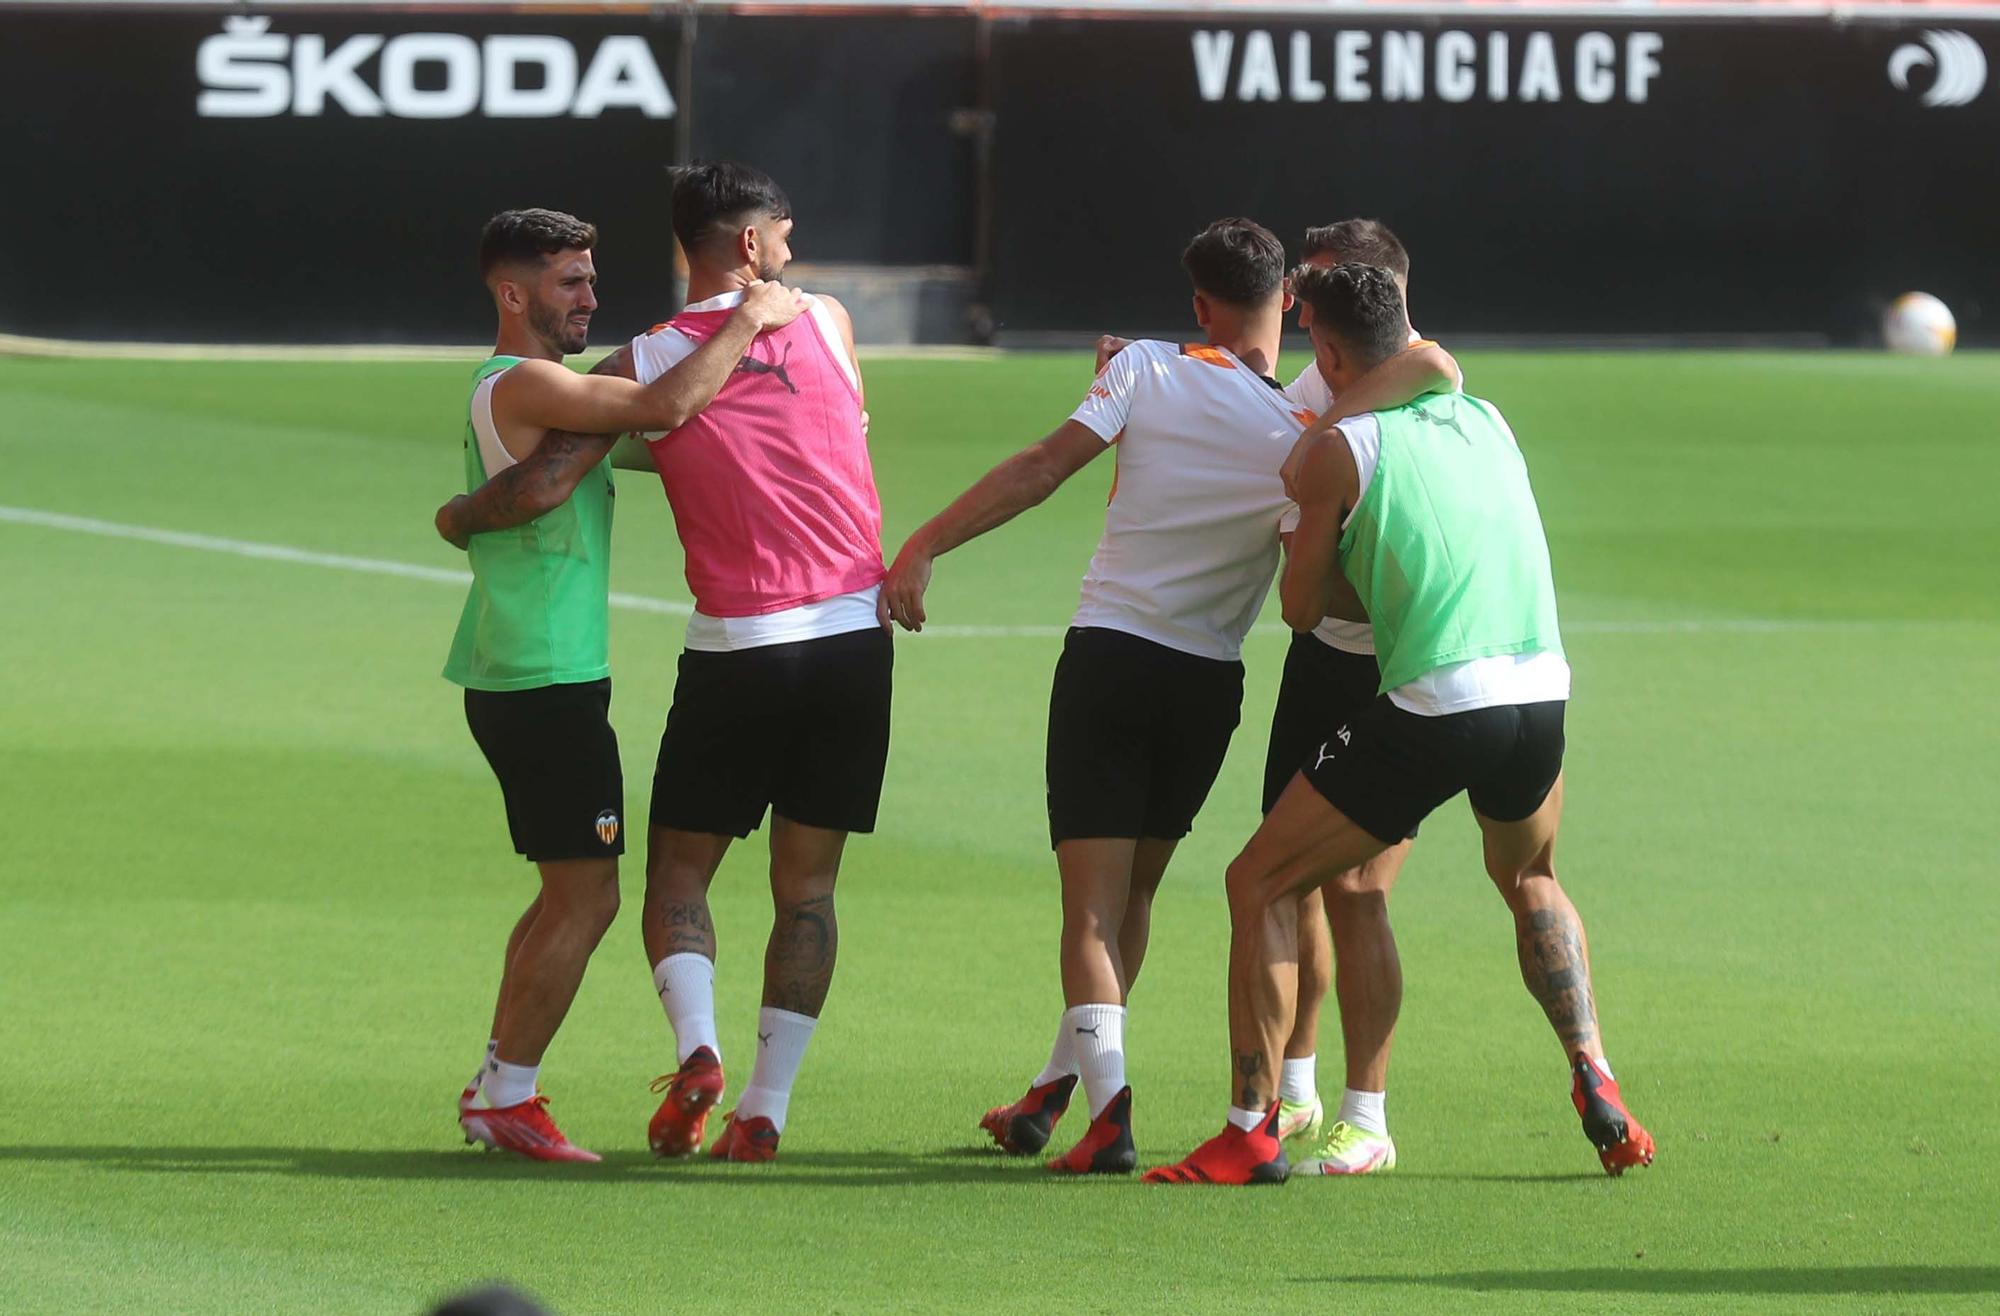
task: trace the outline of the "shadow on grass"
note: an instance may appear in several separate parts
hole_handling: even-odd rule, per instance
[[[1334,1286],[1383,1284],[1490,1292],[1645,1294],[1815,1295],[1822,1296],[1937,1294],[1941,1295],[2000,1294],[2000,1266],[1863,1266],[1731,1269],[1652,1268],[1637,1262],[1630,1267],[1559,1270],[1484,1271],[1396,1276],[1329,1275],[1292,1277],[1293,1284]]]
[[[514,1155],[471,1148],[343,1149],[285,1147],[157,1147],[102,1145],[0,1146],[0,1164],[67,1164],[106,1170],[158,1174],[256,1174],[366,1180],[548,1181],[696,1183],[723,1185],[792,1184],[863,1186],[962,1183],[1045,1186],[1049,1179],[1038,1158],[1010,1158],[994,1150],[952,1147],[917,1153],[816,1151],[786,1152],[772,1164],[728,1164],[702,1156],[663,1161],[643,1151],[610,1151],[600,1163],[539,1164]]]

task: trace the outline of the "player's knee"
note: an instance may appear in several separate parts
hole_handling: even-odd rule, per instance
[[[1227,868],[1225,876],[1225,888],[1232,914],[1258,912],[1270,904],[1273,876],[1265,866],[1244,855],[1239,855]]]
[[[784,908],[815,903],[832,904],[837,876],[833,871],[803,870],[794,872],[772,872],[771,883],[774,907]]]

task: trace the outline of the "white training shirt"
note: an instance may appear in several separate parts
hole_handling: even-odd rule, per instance
[[[1308,419],[1279,390],[1225,349],[1147,340],[1133,343],[1109,362],[1071,418],[1117,446],[1117,470],[1102,537],[1083,581],[1074,626],[1112,628],[1205,658],[1234,662],[1271,586],[1280,555],[1279,524],[1289,503],[1278,471]]]
[[[1489,707],[1566,700],[1570,697],[1571,670],[1561,653],[1543,652],[1481,657],[1442,667],[1387,692],[1392,703],[1409,712],[1423,716],[1439,716]],[[1356,506],[1370,485],[1380,457],[1382,436],[1378,418],[1372,413],[1339,422],[1337,426],[1354,458],[1358,476]]]
[[[880,585],[768,614],[720,619],[697,611],[691,615],[684,639],[686,649],[710,652],[728,652],[815,639],[880,626],[877,608]],[[678,330],[664,325],[632,341],[634,370],[640,384],[650,383],[695,352],[700,343]],[[829,310],[819,298],[806,294],[807,314],[832,356],[859,390],[859,371]],[[691,313],[735,308],[745,297],[741,290],[722,294],[683,308]]]

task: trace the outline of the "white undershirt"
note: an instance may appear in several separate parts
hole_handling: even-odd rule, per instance
[[[729,652],[829,637],[878,626],[880,585],[767,614],[728,618],[714,617],[696,610],[690,618],[683,642],[687,649],[706,652]],[[633,340],[634,371],[640,383],[648,384],[694,353],[700,343],[675,328],[665,327]],[[858,390],[859,371],[832,316],[821,299],[807,294],[807,313],[832,357]],[[683,308],[690,313],[734,309],[745,295],[737,289]]]
[[[1409,712],[1423,716],[1440,716],[1483,708],[1567,700],[1571,693],[1571,669],[1560,652],[1541,652],[1480,657],[1438,668],[1387,692],[1392,703]],[[1356,507],[1369,488],[1379,462],[1382,438],[1379,422],[1372,412],[1336,424],[1353,456],[1357,472]],[[1353,517],[1351,508],[1342,526]]]

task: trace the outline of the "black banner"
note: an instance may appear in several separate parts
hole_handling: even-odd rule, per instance
[[[899,264],[971,260],[971,145],[950,128],[958,97],[971,83],[972,20],[702,16],[695,30],[692,88],[682,86],[680,14],[510,15],[287,10],[258,14],[17,13],[0,15],[1,214],[12,238],[0,252],[0,330],[40,336],[147,340],[464,342],[484,337],[492,319],[474,265],[478,227],[493,211],[539,204],[575,212],[601,228],[599,342],[642,329],[672,310],[667,174],[685,114],[695,156],[751,159],[777,175],[795,202],[799,259]]]
[[[2000,28],[1934,29],[1871,24],[1468,21],[1022,22],[995,31],[992,72],[997,126],[994,312],[1001,331],[1174,329],[1189,320],[1178,254],[1187,237],[1216,216],[1251,214],[1295,245],[1307,226],[1358,214],[1387,220],[1412,250],[1414,318],[1426,331],[1461,334],[1866,336],[1882,303],[1910,288],[1935,292],[1955,308],[1970,337],[1996,332],[1985,308],[2000,307],[2000,243],[1992,239],[1999,192],[2000,88],[1985,88],[1985,50]]]

